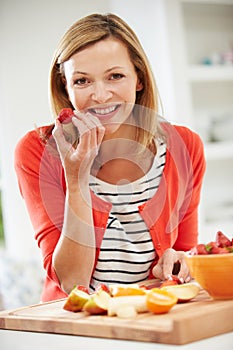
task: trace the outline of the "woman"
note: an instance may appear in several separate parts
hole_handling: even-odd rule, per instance
[[[99,283],[135,283],[151,278],[169,279],[178,265],[178,277],[185,283],[191,279],[183,254],[197,244],[198,230],[198,208],[205,165],[202,142],[198,136],[186,127],[173,126],[158,118],[158,93],[148,60],[135,34],[123,20],[112,14],[107,15],[93,14],[78,21],[67,31],[61,40],[55,53],[50,72],[50,99],[56,125],[45,126],[27,133],[18,144],[15,153],[15,167],[21,192],[25,200],[39,246],[42,252],[46,277],[41,301],[48,301],[67,296],[75,284],[82,284],[94,290]],[[71,142],[66,137],[67,129],[57,117],[63,108],[71,108],[74,115],[68,131],[79,137]]]

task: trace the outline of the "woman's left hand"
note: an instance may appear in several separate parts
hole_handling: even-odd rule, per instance
[[[156,265],[154,267],[152,271],[153,275],[157,278],[164,280],[171,279],[174,266],[177,262],[178,264],[179,262],[180,268],[178,275],[178,279],[179,278],[181,282],[188,282],[191,280],[191,276],[187,265],[185,259],[185,253],[182,251],[176,251],[172,248],[168,248],[163,254]]]

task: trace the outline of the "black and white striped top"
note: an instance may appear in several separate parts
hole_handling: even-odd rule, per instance
[[[153,165],[146,175],[132,183],[120,185],[113,185],[100,180],[92,176],[90,182],[90,187],[95,194],[104,200],[112,203],[112,209],[109,216],[106,231],[104,235],[97,263],[90,285],[90,289],[94,290],[98,283],[103,283],[108,284],[117,283],[126,284],[133,283],[137,283],[148,278],[151,265],[155,258],[156,254],[150,234],[139,212],[138,207],[151,198],[155,193],[159,186],[165,163],[166,153],[166,145],[162,142],[157,143],[157,153],[154,159]]]

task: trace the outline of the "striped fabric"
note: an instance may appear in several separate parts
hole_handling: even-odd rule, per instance
[[[166,153],[166,145],[162,142],[157,143],[157,152],[152,167],[145,176],[132,183],[120,185],[113,185],[102,181],[92,176],[90,186],[95,194],[104,200],[112,203],[112,209],[109,217],[106,231],[103,239],[97,264],[90,285],[90,289],[94,290],[98,283],[104,283],[106,284],[117,283],[127,284],[140,282],[148,278],[150,267],[155,258],[156,254],[150,234],[142,218],[139,213],[138,206],[149,200],[156,192],[160,182],[165,163]]]

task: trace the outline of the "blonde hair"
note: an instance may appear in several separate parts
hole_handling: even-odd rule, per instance
[[[150,144],[155,135],[163,134],[158,124],[157,114],[159,103],[159,96],[158,91],[150,65],[146,55],[136,35],[130,27],[120,18],[113,14],[91,14],[79,20],[70,27],[64,35],[59,44],[53,58],[50,70],[50,103],[52,111],[56,118],[62,108],[73,108],[68,96],[65,86],[63,67],[63,63],[68,60],[72,55],[85,48],[101,40],[111,37],[118,39],[127,47],[129,55],[139,79],[143,87],[142,91],[137,91],[135,104],[146,108],[136,108],[136,114],[138,129],[137,140],[146,146]]]

